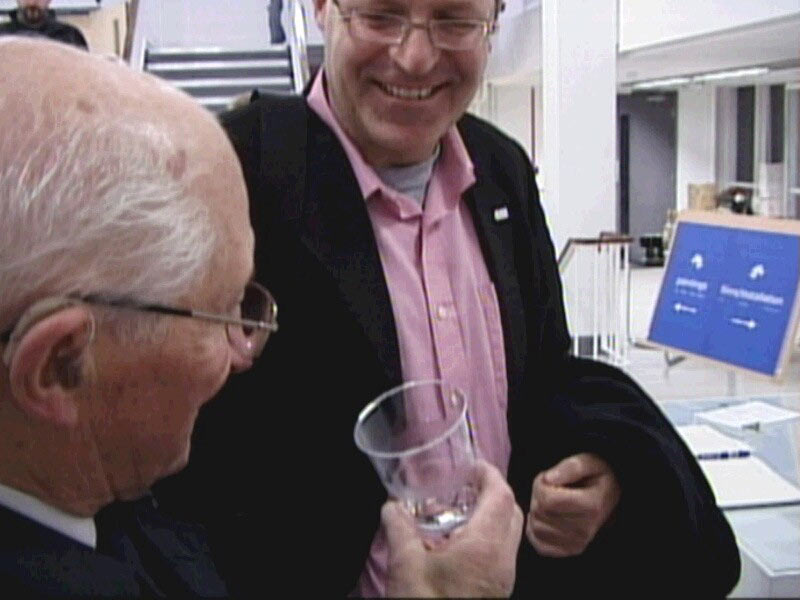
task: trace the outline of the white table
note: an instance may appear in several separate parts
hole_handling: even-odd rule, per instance
[[[800,504],[791,505],[730,509],[723,511],[736,536],[742,560],[742,575],[730,597],[800,597]],[[752,447],[754,455],[760,458],[785,479],[800,487],[800,419],[753,430],[723,430],[724,434],[744,440]],[[788,394],[730,398],[717,398],[667,402],[660,407],[675,426],[693,424],[697,413],[744,402],[758,400],[800,412],[800,394]]]

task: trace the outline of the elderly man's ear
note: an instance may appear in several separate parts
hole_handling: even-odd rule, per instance
[[[9,366],[10,383],[13,400],[19,410],[34,419],[47,421],[54,425],[68,427],[76,426],[78,419],[78,406],[76,394],[86,380],[90,371],[92,357],[89,348],[93,340],[95,323],[92,313],[84,306],[72,306],[58,311],[39,321],[25,333],[18,343]]]

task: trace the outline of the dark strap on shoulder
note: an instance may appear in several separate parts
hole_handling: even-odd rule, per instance
[[[304,96],[261,93],[249,105],[222,115],[221,120],[235,147],[245,173],[251,205],[257,205],[265,200],[261,195],[265,193],[274,194],[271,204],[281,210],[281,220],[295,219],[299,216],[305,194],[308,109]],[[258,211],[251,210],[251,215]]]
[[[256,102],[262,112],[261,151],[261,174],[264,181],[272,180],[271,188],[285,191],[282,195],[283,219],[298,219],[305,194],[307,131],[307,104],[304,96],[296,96],[264,94]]]

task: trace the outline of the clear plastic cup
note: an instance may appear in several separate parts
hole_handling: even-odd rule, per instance
[[[475,468],[476,454],[468,417],[466,396],[461,390],[443,381],[416,381],[403,384],[382,394],[363,409],[357,420],[354,431],[355,443],[370,459],[390,496],[404,503],[422,531],[432,535],[444,535],[468,520],[476,501]]]

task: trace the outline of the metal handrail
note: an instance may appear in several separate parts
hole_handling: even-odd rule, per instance
[[[126,55],[124,58],[134,70],[143,71],[145,66],[146,57],[148,42],[144,24],[148,21],[145,14],[154,10],[152,3],[137,1],[131,4],[131,17],[129,23],[130,30],[128,32],[126,43]]]
[[[310,71],[308,55],[307,32],[307,25],[304,7],[299,0],[289,0],[289,9],[291,20],[291,26],[288,33],[290,59],[292,67],[294,86],[295,93],[301,94],[310,78]]]
[[[140,71],[144,71],[148,44],[147,39],[142,35],[132,50],[129,65],[134,69]]]
[[[633,237],[625,235],[601,233],[598,238],[570,238],[558,258],[559,269],[565,284],[565,303],[573,335],[573,355],[582,356],[580,340],[586,337],[586,328],[591,334],[587,337],[591,342],[591,356],[595,359],[603,358],[615,364],[622,365],[628,362],[628,350],[632,342],[630,332],[630,270],[628,254]],[[578,260],[578,254],[590,257],[587,265]],[[581,277],[586,272],[586,265],[590,271],[589,278]],[[582,306],[590,309],[589,314],[582,310]],[[568,272],[568,267],[575,257],[574,264]],[[578,248],[585,248],[585,252],[577,253]],[[570,293],[568,284],[573,285]]]
[[[132,0],[128,3],[127,26],[122,57],[124,61],[130,62],[133,43],[134,32],[136,31],[136,25],[138,20],[139,6],[140,0]]]
[[[567,267],[575,251],[577,246],[596,246],[599,248],[605,245],[631,244],[634,240],[632,236],[612,234],[614,235],[602,235],[597,238],[570,238],[565,245],[558,257],[558,261],[559,270],[562,271]]]

